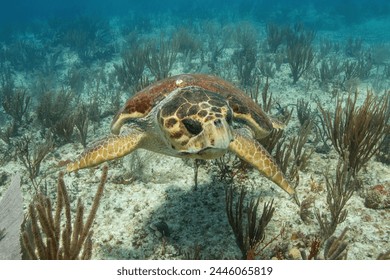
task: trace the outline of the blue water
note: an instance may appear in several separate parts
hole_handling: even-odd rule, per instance
[[[191,1],[171,0],[161,1],[157,0],[143,1],[133,0],[97,1],[89,0],[77,1],[73,0],[65,1],[52,1],[48,0],[28,1],[21,0],[7,1],[2,0],[0,14],[0,41],[8,41],[20,32],[24,32],[35,28],[44,22],[61,22],[65,24],[81,17],[88,17],[98,20],[109,20],[115,17],[122,19],[134,14],[138,19],[148,21],[159,18],[163,15],[169,15],[171,22],[177,26],[181,25],[194,26],[202,20],[216,20],[222,23],[243,21],[243,20],[261,23],[275,22],[279,24],[288,24],[300,22],[317,31],[322,30],[336,30],[344,27],[348,27],[368,21],[378,19],[385,19],[389,21],[390,11],[390,2],[385,0],[354,0],[336,1],[314,0],[277,0],[273,1],[261,0],[217,0],[213,1],[203,0]]]
[[[195,0],[191,1],[181,0],[167,0],[163,1],[155,0],[144,1],[132,0],[97,1],[93,0],[82,0],[54,1],[46,0],[29,1],[25,0],[7,1],[3,0],[1,4],[0,19],[1,24],[15,24],[25,26],[35,20],[49,20],[54,18],[71,19],[83,15],[104,17],[109,18],[115,16],[126,16],[130,11],[143,15],[156,16],[161,13],[171,12],[172,16],[184,20],[203,18],[217,18],[224,14],[229,14],[240,19],[246,19],[250,18],[261,21],[275,20],[285,22],[289,19],[306,21],[305,17],[297,18],[294,13],[305,14],[309,7],[320,14],[324,14],[336,18],[341,17],[344,24],[355,23],[378,17],[389,16],[390,10],[390,2],[385,0],[346,0],[342,1],[308,0],[276,0],[272,1],[264,0],[216,0],[212,1],[206,0]]]

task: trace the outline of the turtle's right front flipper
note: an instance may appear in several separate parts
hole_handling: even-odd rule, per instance
[[[92,146],[87,148],[78,158],[76,161],[72,162],[67,165],[67,172],[75,171],[80,169],[92,167],[100,164],[104,162],[122,157],[130,153],[136,149],[139,148],[143,138],[144,138],[144,134],[139,131],[135,131],[133,132],[129,132],[124,135],[111,135],[96,142]]]
[[[271,155],[267,152],[263,146],[254,139],[244,130],[236,130],[234,135],[234,139],[229,146],[229,150],[233,152],[240,158],[251,164],[253,166],[264,175],[276,184],[285,191],[291,195],[293,195],[295,192],[293,188],[289,183]]]

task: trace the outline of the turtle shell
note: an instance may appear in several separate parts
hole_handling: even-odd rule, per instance
[[[222,95],[228,102],[233,111],[233,118],[235,122],[246,124],[252,129],[257,138],[262,138],[269,134],[273,127],[272,121],[252,99],[242,91],[229,82],[215,76],[203,74],[181,74],[158,81],[152,84],[140,91],[128,100],[115,116],[111,125],[111,131],[115,134],[119,134],[121,128],[124,123],[132,119],[145,117],[154,107],[170,93],[176,89],[192,86],[199,87],[211,92]]]

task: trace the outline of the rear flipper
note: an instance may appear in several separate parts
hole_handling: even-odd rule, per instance
[[[107,161],[118,158],[122,157],[130,153],[139,147],[144,134],[139,131],[132,132],[127,133],[124,135],[111,135],[96,142],[92,146],[88,148],[80,155],[76,161],[72,162],[67,165],[67,172],[75,171],[81,169],[95,166]]]
[[[246,133],[242,133],[236,130],[234,134],[234,139],[229,146],[229,150],[235,153],[240,158],[244,160],[252,165],[256,168],[264,175],[268,178],[275,183],[285,191],[291,195],[293,195],[295,192],[274,160],[270,154],[266,151],[264,147]]]

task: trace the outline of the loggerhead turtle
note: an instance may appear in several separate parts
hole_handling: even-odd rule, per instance
[[[256,168],[264,175],[291,195],[294,191],[271,156],[256,139],[260,139],[268,135],[275,125],[256,103],[243,92],[230,83],[217,77],[203,74],[182,74],[161,80],[145,88],[129,99],[119,112],[115,116],[111,124],[111,135],[95,143],[81,154],[77,160],[67,165],[67,171],[71,172],[80,169],[94,166],[106,161],[122,157],[140,148],[175,157],[201,159],[215,159],[230,151]]]

